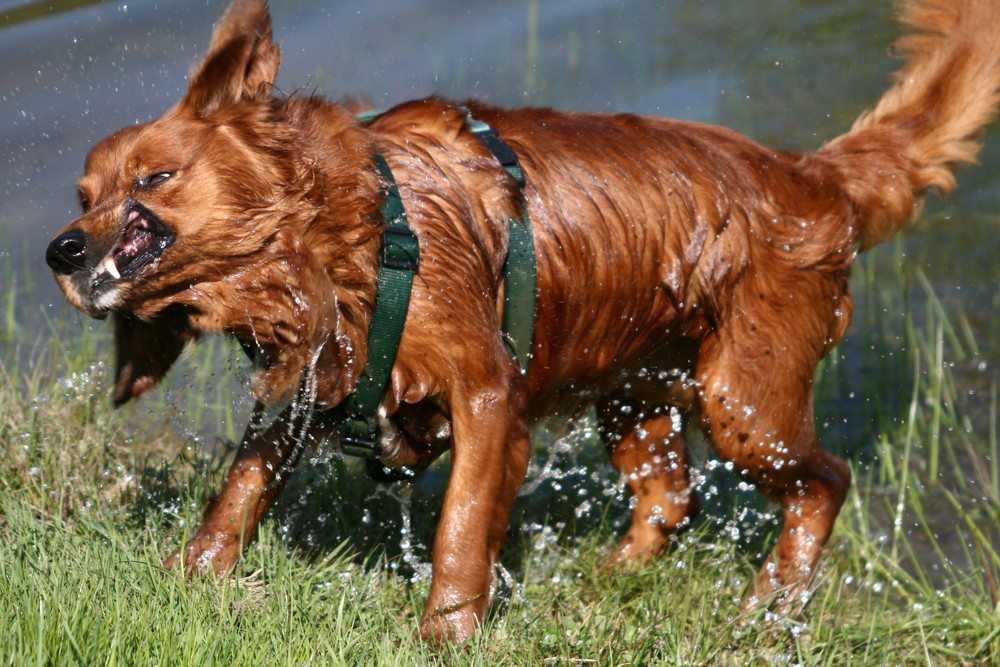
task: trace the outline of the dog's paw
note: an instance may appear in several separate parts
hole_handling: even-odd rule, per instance
[[[207,536],[197,534],[183,549],[176,552],[163,561],[162,567],[167,570],[175,570],[182,567],[186,578],[204,574],[213,574],[217,577],[224,577],[233,571],[240,555],[241,550],[237,540],[231,539],[228,535],[218,534]]]

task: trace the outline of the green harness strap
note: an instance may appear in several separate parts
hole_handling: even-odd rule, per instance
[[[387,388],[406,318],[413,278],[419,267],[419,241],[408,223],[395,180],[383,156],[376,152],[373,159],[388,185],[381,210],[386,225],[383,229],[377,281],[377,294],[368,336],[368,361],[354,392],[335,408],[318,413],[338,426],[343,451],[347,454],[377,459],[381,453],[378,438],[378,407]],[[467,111],[468,127],[517,181],[521,194],[522,219],[510,219],[509,247],[504,269],[504,300],[502,328],[505,343],[525,375],[528,371],[535,317],[536,268],[530,222],[523,193],[525,179],[515,153],[491,126],[474,119]],[[370,122],[381,112],[368,112],[357,116],[360,122]]]
[[[378,435],[377,410],[387,386],[402,334],[408,309],[413,278],[419,267],[419,242],[408,223],[395,180],[387,163],[381,154],[375,153],[373,159],[388,184],[381,210],[385,226],[382,231],[377,280],[377,294],[368,336],[368,357],[366,366],[358,381],[354,392],[329,413],[339,422],[340,438],[345,453],[368,457],[378,456]]]
[[[508,251],[504,267],[504,301],[502,321],[502,330],[507,347],[518,363],[523,374],[527,374],[529,365],[535,319],[536,293],[536,266],[533,239],[527,204],[524,196],[525,178],[515,152],[500,137],[498,132],[490,126],[473,118],[470,111],[466,110],[468,127],[490,151],[515,180],[519,187],[522,217],[510,219]]]

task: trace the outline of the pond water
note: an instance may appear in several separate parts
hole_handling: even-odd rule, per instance
[[[455,98],[473,97],[504,105],[545,105],[574,110],[618,110],[685,118],[730,126],[767,145],[806,151],[847,130],[855,117],[878,99],[896,65],[886,48],[898,34],[889,0],[577,0],[541,1],[349,0],[341,1],[274,2],[275,37],[282,48],[283,66],[277,83],[280,92],[318,91],[330,97],[365,96],[378,108],[433,93]],[[154,119],[182,95],[191,63],[201,56],[224,2],[191,0],[164,2],[105,2],[81,0],[30,2],[0,0],[0,259],[14,270],[0,273],[4,293],[17,289],[24,322],[40,307],[54,317],[67,308],[42,258],[48,240],[77,214],[75,184],[89,147],[118,127]],[[958,192],[945,202],[931,201],[927,217],[937,222],[908,232],[896,253],[882,253],[875,273],[891,277],[898,257],[922,271],[950,319],[964,323],[978,347],[966,360],[971,396],[989,396],[998,360],[997,222],[1000,209],[1000,127],[988,132],[981,166],[960,172]],[[850,416],[859,406],[848,381],[844,397],[830,402],[830,413]],[[926,295],[915,286],[916,312]],[[903,381],[885,391],[907,393]],[[885,313],[897,322],[902,313]]]
[[[847,129],[857,114],[877,100],[896,64],[886,48],[900,32],[891,15],[891,3],[862,0],[674,0],[562,0],[558,2],[474,0],[457,5],[443,0],[351,0],[335,4],[312,0],[274,5],[272,12],[284,63],[277,83],[281,92],[318,91],[328,96],[366,96],[378,107],[433,93],[461,99],[471,96],[503,105],[542,105],[581,110],[619,110],[686,118],[730,126],[768,145],[808,151]],[[42,258],[48,240],[78,213],[74,185],[89,147],[118,127],[153,119],[176,101],[185,89],[187,69],[205,50],[212,25],[224,9],[224,2],[197,0],[151,3],[56,0],[41,2],[0,1],[0,258],[10,271],[0,271],[3,291],[18,290],[21,312],[41,307],[53,315],[67,308]],[[945,202],[931,201],[926,218],[947,220],[906,236],[907,264],[921,267],[951,313],[969,320],[990,362],[996,349],[997,239],[994,229],[1000,204],[1000,131],[988,133],[981,166],[961,171],[958,192]]]
[[[719,0],[712,2],[643,0],[473,1],[457,4],[441,0],[354,0],[335,4],[316,1],[274,3],[273,16],[284,63],[278,82],[281,91],[317,90],[329,96],[366,95],[379,107],[431,93],[460,98],[472,96],[504,105],[538,104],[579,110],[620,110],[687,118],[731,126],[766,144],[807,151],[846,129],[855,115],[876,100],[894,66],[886,47],[899,32],[891,19],[891,3],[862,0]],[[48,239],[77,214],[74,184],[90,145],[118,127],[152,119],[176,101],[184,89],[187,69],[201,54],[224,3],[187,0],[168,2],[102,2],[82,0],[23,2],[0,0],[0,223],[2,251],[12,259],[21,285],[28,279],[36,288],[31,302],[59,308],[63,302],[41,258]],[[992,141],[983,156],[986,167],[962,173],[956,213],[997,211],[1000,141]]]

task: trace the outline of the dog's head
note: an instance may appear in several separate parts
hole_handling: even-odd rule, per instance
[[[119,130],[92,148],[78,189],[84,213],[51,242],[45,258],[71,303],[94,318],[114,317],[118,360],[115,400],[120,403],[140,394],[160,380],[186,345],[201,331],[220,331],[237,336],[261,368],[253,389],[260,399],[271,402],[289,398],[301,381],[303,372],[326,354],[327,387],[320,398],[330,405],[340,400],[345,390],[332,388],[353,374],[358,361],[349,355],[353,343],[344,340],[344,305],[337,300],[336,242],[356,247],[373,237],[359,230],[330,243],[331,227],[316,221],[335,209],[342,228],[369,216],[378,203],[331,200],[320,183],[331,175],[310,172],[310,158],[303,158],[288,117],[288,102],[272,97],[271,88],[280,64],[279,50],[272,42],[271,22],[264,0],[235,0],[214,30],[208,55],[193,71],[185,98],[156,121]],[[343,192],[372,190],[371,183],[347,181]]]

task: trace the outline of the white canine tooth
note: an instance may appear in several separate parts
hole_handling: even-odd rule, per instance
[[[111,275],[114,279],[120,279],[121,277],[113,257],[110,253],[102,261],[98,266],[98,269],[102,269]]]

